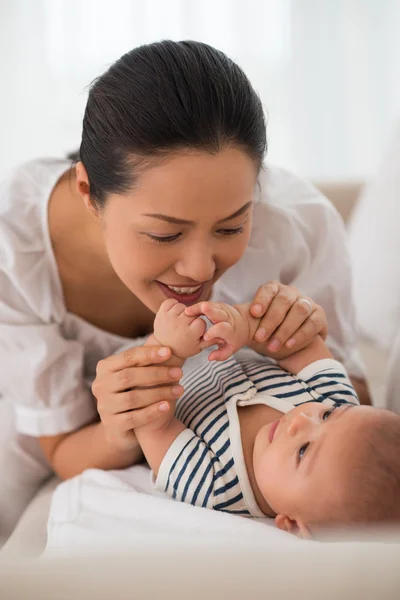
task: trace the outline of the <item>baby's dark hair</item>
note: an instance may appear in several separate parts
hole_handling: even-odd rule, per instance
[[[343,484],[340,503],[342,507],[332,507],[331,512],[333,524],[358,526],[362,524],[381,525],[400,522],[400,416],[384,409],[371,408],[377,415],[372,419],[368,419],[363,426],[351,456],[346,457],[345,471],[347,475]]]
[[[174,152],[196,150],[216,153],[229,146],[240,148],[260,167],[267,148],[265,119],[261,102],[243,71],[223,53],[206,44],[193,41],[174,42],[168,40],[136,48],[125,54],[92,84],[84,114],[82,137],[79,153],[72,158],[82,160],[88,175],[92,199],[98,207],[105,206],[107,194],[128,192],[135,184],[140,172]]]

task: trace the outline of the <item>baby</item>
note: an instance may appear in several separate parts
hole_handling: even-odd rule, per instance
[[[250,517],[274,517],[277,526],[302,537],[311,537],[319,528],[336,524],[347,525],[365,522],[389,522],[400,518],[400,416],[385,410],[361,405],[342,365],[335,360],[319,335],[304,349],[276,364],[269,364],[261,357],[239,363],[231,356],[239,349],[249,344],[260,321],[249,314],[249,305],[230,306],[220,303],[204,302],[191,309],[195,316],[187,316],[184,306],[171,298],[163,303],[155,318],[154,334],[147,343],[170,346],[178,364],[211,345],[218,345],[218,349],[212,351],[204,367],[185,376],[182,382],[185,392],[178,401],[174,415],[171,410],[154,423],[135,430],[147,460],[155,475],[156,488],[183,502]],[[212,324],[209,330],[201,315],[205,315]]]

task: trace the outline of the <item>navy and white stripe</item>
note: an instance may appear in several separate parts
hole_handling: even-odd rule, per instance
[[[312,401],[341,403],[348,402],[358,403],[357,396],[340,364],[332,360],[315,362],[316,369],[304,369],[305,378],[289,374],[278,366],[249,360],[239,363],[233,358],[222,363],[208,362],[199,369],[184,376],[182,382],[185,392],[177,404],[176,415],[187,427],[170,448],[161,465],[157,480],[157,487],[175,499],[195,505],[247,516],[256,516],[246,502],[240,481],[248,480],[243,461],[238,459],[231,444],[232,420],[238,418],[236,410],[228,412],[228,405],[237,402],[240,394],[240,404],[244,405],[262,391],[259,401],[268,404],[268,395],[281,402],[282,412],[287,412],[296,405]]]

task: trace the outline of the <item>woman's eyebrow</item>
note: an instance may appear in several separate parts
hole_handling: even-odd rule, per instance
[[[142,216],[145,216],[158,219],[167,222],[174,224],[183,225],[193,225],[195,222],[178,218],[158,213],[142,213]],[[243,214],[252,205],[252,201],[249,201],[234,213],[216,222],[218,224],[225,222],[235,218]]]

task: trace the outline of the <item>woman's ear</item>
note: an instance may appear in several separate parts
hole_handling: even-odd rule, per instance
[[[278,528],[294,535],[302,539],[312,539],[312,535],[310,529],[300,520],[296,519],[292,519],[282,514],[278,514],[275,518],[275,523]]]
[[[98,218],[98,212],[92,201],[90,193],[90,186],[88,177],[87,172],[82,162],[77,162],[75,167],[76,169],[76,184],[78,193],[82,199],[86,208],[93,217]]]

